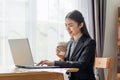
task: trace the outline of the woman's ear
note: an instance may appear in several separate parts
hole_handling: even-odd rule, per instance
[[[83,22],[79,24],[79,27],[82,28],[84,24]]]

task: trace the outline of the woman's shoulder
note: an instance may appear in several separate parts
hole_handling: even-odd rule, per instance
[[[84,42],[85,45],[96,45],[96,41],[93,39],[88,37],[87,39],[86,37],[86,40]]]

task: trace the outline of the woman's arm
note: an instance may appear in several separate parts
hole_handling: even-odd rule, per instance
[[[76,53],[80,55],[76,57],[78,58],[78,59],[74,61],[68,61],[64,62],[60,61],[55,61],[55,66],[65,67],[68,68],[73,68],[71,67],[78,68],[85,68],[89,66],[90,65],[94,64],[95,51],[96,45],[95,41],[94,40],[90,40],[86,45],[84,45],[82,49],[84,50],[80,53],[81,52]],[[94,61],[91,61],[92,60]]]

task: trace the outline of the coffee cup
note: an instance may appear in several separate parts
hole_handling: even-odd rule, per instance
[[[66,53],[67,49],[67,42],[59,42],[57,46],[57,47],[60,52],[59,56],[60,55],[64,55]]]

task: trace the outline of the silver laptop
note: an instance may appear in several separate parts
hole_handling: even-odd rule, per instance
[[[31,69],[36,68],[34,69],[43,68],[58,68],[58,66],[35,66],[34,63],[31,51],[28,39],[10,39],[8,40],[10,47],[11,51],[13,58],[13,59],[15,66],[19,67],[20,68],[33,68]]]

